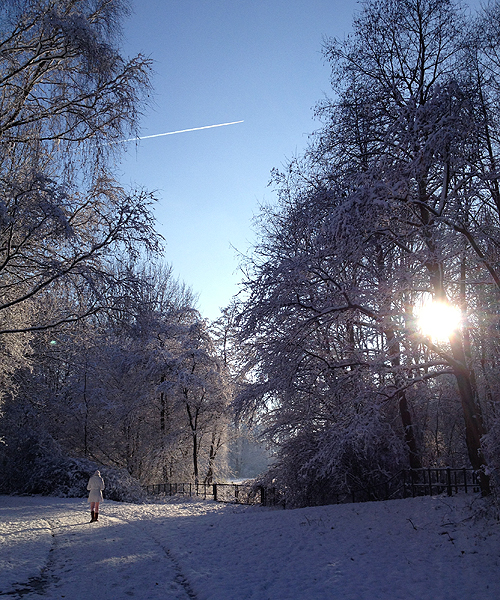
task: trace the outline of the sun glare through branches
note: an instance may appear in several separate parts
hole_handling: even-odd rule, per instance
[[[427,336],[436,342],[448,340],[451,334],[460,326],[462,317],[461,312],[457,307],[453,306],[446,302],[433,301],[424,303],[417,311],[418,318],[417,319],[418,326],[421,333]]]

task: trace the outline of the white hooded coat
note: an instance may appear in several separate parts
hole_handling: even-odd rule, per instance
[[[103,499],[102,491],[105,487],[104,482],[98,470],[90,478],[86,489],[90,491],[88,499],[88,502],[101,502]]]

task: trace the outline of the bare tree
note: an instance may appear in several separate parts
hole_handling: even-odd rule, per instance
[[[199,483],[204,468],[203,483],[211,483],[213,479],[216,459],[226,440],[227,428],[230,417],[229,407],[231,400],[231,393],[228,376],[223,363],[217,355],[205,323],[195,320],[181,330],[178,336],[167,344],[170,356],[164,363],[165,375],[161,388],[167,391],[174,407],[180,408],[184,415],[177,425],[188,431],[191,443],[192,472],[195,483]]]
[[[119,20],[126,10],[126,3],[103,0],[7,0],[0,10],[0,335],[27,332],[75,321],[113,304],[113,288],[116,284],[115,256],[121,255],[125,261],[135,257],[141,248],[153,252],[159,252],[159,237],[154,230],[150,206],[155,198],[143,191],[127,191],[115,181],[110,171],[110,158],[120,150],[120,145],[111,144],[136,127],[137,117],[148,90],[149,61],[140,56],[126,61],[113,45],[119,32]],[[59,283],[72,288],[75,301],[72,311],[57,311],[46,318],[34,312],[34,301],[49,292],[56,295]]]

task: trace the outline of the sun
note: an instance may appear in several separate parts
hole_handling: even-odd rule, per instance
[[[460,327],[462,315],[459,309],[445,302],[431,301],[433,302],[424,303],[421,308],[417,311],[417,320],[420,331],[425,335],[435,341],[446,341],[455,330]]]

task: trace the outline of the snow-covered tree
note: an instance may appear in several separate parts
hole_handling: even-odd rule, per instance
[[[498,359],[497,315],[490,302],[498,303],[498,263],[497,156],[497,42],[498,4],[492,5],[485,16],[472,19],[460,4],[447,0],[368,0],[354,22],[354,34],[345,40],[327,40],[324,52],[332,67],[333,98],[318,105],[317,113],[323,122],[304,157],[291,162],[287,171],[275,174],[279,195],[279,206],[266,208],[261,215],[261,240],[244,266],[248,299],[242,305],[239,324],[242,339],[253,342],[257,360],[253,380],[237,401],[241,410],[256,411],[267,425],[268,436],[283,449],[278,464],[282,473],[308,474],[312,486],[317,473],[336,482],[350,461],[329,458],[322,447],[329,435],[355,455],[359,452],[341,440],[342,431],[347,439],[374,440],[369,430],[386,431],[388,455],[372,447],[370,468],[361,475],[367,482],[407,461],[413,467],[429,463],[426,410],[441,397],[454,397],[456,412],[461,405],[464,449],[472,466],[480,472],[484,494],[489,489],[481,438],[485,431],[483,411],[487,411],[497,379],[492,370]],[[417,330],[415,311],[426,296],[459,306],[467,321],[443,343],[435,343]],[[300,477],[287,481],[281,481],[298,492]],[[390,441],[395,435],[405,442],[404,447]],[[360,463],[351,463],[351,477]],[[299,451],[307,439],[308,452]],[[353,424],[360,435],[352,437]]]
[[[195,299],[190,290],[173,278],[171,268],[150,265],[135,270],[134,280],[141,283],[113,313],[96,314],[92,319],[56,330],[37,332],[32,342],[32,367],[15,373],[20,382],[15,398],[5,403],[5,415],[0,433],[8,432],[14,440],[17,423],[37,436],[50,436],[67,454],[124,469],[143,482],[174,481],[209,481],[226,471],[226,442],[231,392],[223,362],[217,354],[206,326],[193,306]]]
[[[135,130],[138,115],[148,89],[149,61],[140,56],[126,61],[116,47],[120,19],[127,7],[126,2],[101,0],[6,0],[0,8],[0,333],[4,342],[7,335],[38,330],[77,320],[115,303],[112,290],[117,284],[114,264],[118,255],[136,255],[140,248],[155,252],[159,251],[159,239],[154,230],[150,208],[153,198],[145,191],[126,191],[114,178],[110,168],[122,145],[110,143]],[[58,285],[71,289],[76,300],[69,309],[55,306],[48,316],[36,310],[41,297],[58,296]]]
[[[223,372],[196,308],[193,292],[173,279],[170,267],[158,267],[155,257],[161,253],[161,237],[155,231],[151,208],[154,196],[142,190],[126,190],[116,179],[113,171],[125,146],[118,142],[137,133],[138,118],[149,91],[150,61],[141,56],[126,60],[119,51],[120,19],[129,11],[127,0],[6,0],[0,8],[0,352],[5,360],[0,368],[0,382],[5,401],[1,433],[13,440],[20,423],[41,439],[51,439],[69,454],[120,467],[139,478],[153,477],[175,463],[176,472],[211,479],[221,454],[228,401]],[[165,392],[170,384],[176,389],[172,405]],[[146,256],[153,266],[137,266]]]
[[[166,351],[161,388],[165,401],[177,415],[177,420],[170,425],[179,432],[186,432],[190,441],[192,476],[195,482],[212,483],[216,469],[216,460],[225,445],[230,414],[231,390],[229,378],[223,362],[217,354],[206,324],[197,318],[179,328],[176,336],[165,341]]]

